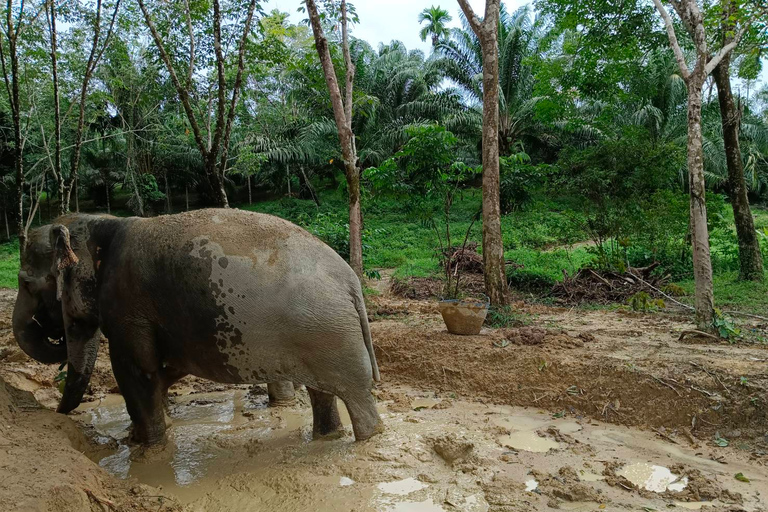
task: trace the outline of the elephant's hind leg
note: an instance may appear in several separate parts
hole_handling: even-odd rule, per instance
[[[384,428],[376,406],[376,402],[374,397],[370,390],[361,389],[358,391],[339,397],[344,401],[350,416],[356,441],[363,441],[379,433],[383,432]]]
[[[307,387],[313,413],[313,438],[330,438],[339,437],[343,432],[343,428],[340,419],[335,396],[331,394],[326,393]]]

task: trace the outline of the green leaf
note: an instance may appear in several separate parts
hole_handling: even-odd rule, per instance
[[[715,440],[715,444],[720,447],[725,447],[729,446],[729,442],[727,439],[720,437],[716,437]]]
[[[742,482],[749,483],[750,481],[747,477],[743,475],[744,474],[740,472],[735,475],[735,479]]]
[[[508,346],[510,344],[509,340],[508,340],[505,339],[500,342],[501,343],[493,342],[493,346],[500,348],[504,348]]]

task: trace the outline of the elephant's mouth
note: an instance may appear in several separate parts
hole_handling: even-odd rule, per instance
[[[38,326],[44,334],[44,342],[50,345],[54,348],[61,346],[66,346],[65,334],[63,329],[53,328],[49,325],[44,324],[48,322],[41,322],[36,315],[32,317],[32,321]]]

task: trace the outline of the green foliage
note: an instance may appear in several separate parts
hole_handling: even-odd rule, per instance
[[[485,321],[485,325],[496,328],[511,327],[517,327],[529,324],[530,320],[527,314],[517,312],[510,306],[504,306],[500,307],[490,307]],[[510,343],[505,339],[507,345],[499,346],[499,348],[503,348]]]
[[[645,290],[634,294],[629,300],[629,304],[633,311],[647,312],[656,309],[665,309],[665,302],[661,299],[653,299]]]
[[[714,328],[721,338],[728,340],[732,343],[735,342],[735,338],[739,337],[742,331],[736,326],[731,318],[723,314],[722,311],[716,308],[713,320],[713,326]]]
[[[18,240],[14,239],[13,241],[0,245],[0,288],[11,288],[16,289],[18,285],[19,257],[19,247]]]

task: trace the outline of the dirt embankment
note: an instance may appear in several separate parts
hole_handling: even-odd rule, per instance
[[[765,345],[735,345],[678,341],[679,332],[692,328],[687,319],[668,315],[576,310],[516,304],[516,311],[527,316],[532,326],[502,329],[485,329],[479,336],[455,336],[447,333],[434,304],[431,312],[428,303],[387,297],[374,299],[372,331],[382,376],[413,386],[427,386],[468,399],[479,399],[500,404],[541,407],[556,412],[581,415],[625,425],[667,430],[670,436],[706,438],[716,433],[763,443],[768,442],[763,436],[768,428],[768,404],[765,390],[768,383],[768,351]]]
[[[69,418],[41,407],[31,393],[13,388],[0,379],[0,498],[3,510],[59,512],[73,512],[114,510],[125,511],[172,511],[180,509],[175,499],[154,488],[134,482],[117,480],[90,460],[86,455],[93,448],[79,426]]]

